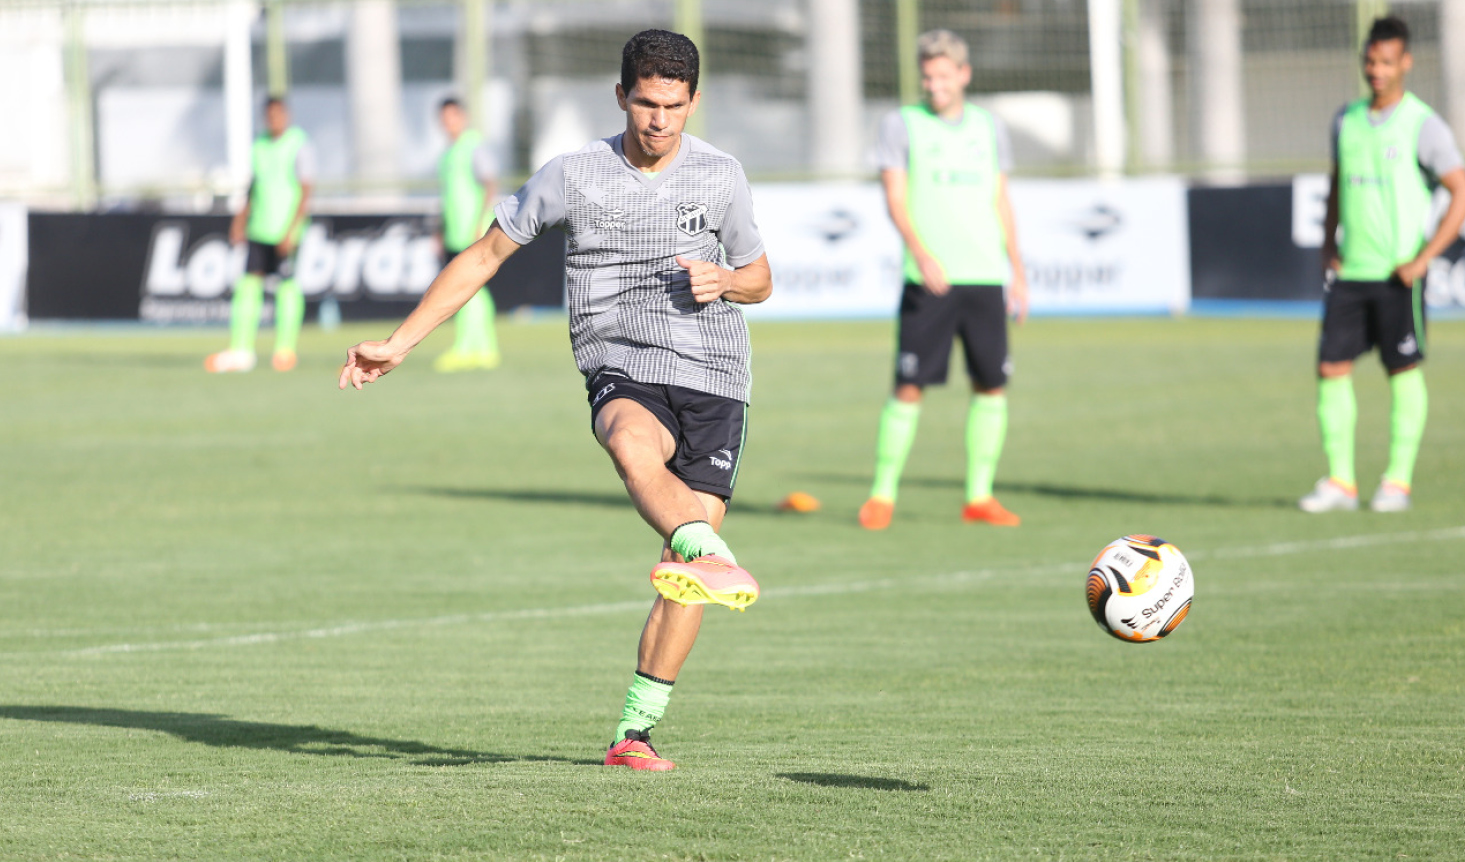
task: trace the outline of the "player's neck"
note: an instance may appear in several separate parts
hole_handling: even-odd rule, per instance
[[[939,118],[948,122],[956,122],[961,120],[964,114],[965,102],[964,96],[954,99],[950,104],[939,110],[934,106],[928,103],[927,107]]]
[[[1395,106],[1403,99],[1405,92],[1405,88],[1399,86],[1399,88],[1380,94],[1375,94],[1372,99],[1370,105],[1370,110],[1374,112],[1381,112],[1389,109]]]
[[[638,170],[645,173],[658,173],[669,167],[675,159],[679,151],[683,136],[679,134],[673,147],[666,155],[659,158],[649,155],[642,150],[634,133],[628,130],[622,137],[622,150],[627,161]]]

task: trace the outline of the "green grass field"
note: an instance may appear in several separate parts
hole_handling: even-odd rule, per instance
[[[1465,321],[1432,328],[1431,415],[1410,514],[1301,515],[1293,503],[1324,470],[1312,414],[1314,321],[1035,320],[1016,335],[1010,431],[997,493],[1025,522],[1010,531],[961,524],[963,385],[932,391],[892,529],[868,535],[853,523],[869,483],[876,416],[888,388],[890,323],[755,325],[756,380],[748,449],[725,535],[766,593],[745,615],[713,609],[655,740],[680,768],[657,776],[598,766],[630,678],[660,542],[638,519],[594,439],[561,319],[503,322],[504,368],[477,376],[435,376],[426,360],[446,344],[438,335],[394,375],[360,393],[337,392],[333,376],[346,346],[389,326],[306,333],[299,371],[209,378],[200,363],[222,333],[68,329],[0,340],[0,813],[0,859],[1317,859],[1465,859]],[[1173,637],[1151,646],[1120,643],[1097,628],[1082,601],[1088,561],[1110,539],[1143,530],[1178,543],[1198,571],[1195,609]],[[1358,373],[1360,478],[1370,492],[1386,457],[1388,387],[1371,356]],[[812,515],[777,514],[775,501],[800,489],[824,502]]]

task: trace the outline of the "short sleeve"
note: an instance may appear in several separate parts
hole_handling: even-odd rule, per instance
[[[876,153],[876,162],[879,170],[907,170],[909,163],[909,136],[905,121],[900,111],[892,111],[883,118],[877,134]]]
[[[476,147],[472,155],[472,166],[474,177],[479,184],[486,184],[494,180],[497,175],[497,166],[495,157],[487,143],[483,143]]]
[[[318,164],[315,149],[311,141],[307,140],[302,143],[297,151],[295,161],[295,171],[297,181],[303,184],[311,184],[315,182],[317,176]]]
[[[1438,114],[1433,114],[1421,125],[1417,147],[1418,162],[1433,182],[1437,182],[1440,178],[1465,165],[1451,129]]]
[[[998,169],[1002,174],[1010,174],[1013,168],[1012,146],[1007,126],[997,115],[992,115],[994,134],[996,145]]]
[[[725,213],[718,236],[724,248],[728,265],[735,268],[750,264],[764,254],[764,244],[754,218],[750,186],[743,171],[739,165],[730,202]]]
[[[496,222],[508,237],[520,245],[527,244],[546,230],[564,223],[567,209],[563,163],[563,155],[553,159],[532,176],[514,195],[501,201],[495,209]]]

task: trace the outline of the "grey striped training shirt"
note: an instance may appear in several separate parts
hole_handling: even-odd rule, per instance
[[[751,383],[749,334],[741,312],[726,300],[698,304],[690,294],[688,272],[674,261],[677,255],[737,268],[757,260],[765,251],[753,217],[750,189],[741,165],[732,157],[685,133],[672,164],[654,177],[640,172],[625,159],[619,134],[553,159],[495,209],[498,225],[514,241],[523,245],[550,227],[563,226],[568,236],[566,271],[572,349],[580,371],[589,378],[601,372],[616,372],[642,383],[675,385],[747,402]]]

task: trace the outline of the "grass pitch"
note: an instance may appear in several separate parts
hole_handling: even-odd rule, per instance
[[[877,413],[889,387],[890,323],[755,325],[755,390],[748,447],[726,536],[766,593],[746,615],[713,609],[655,740],[679,769],[656,776],[598,767],[631,673],[658,549],[590,435],[583,391],[560,320],[503,322],[504,368],[449,377],[429,371],[440,338],[365,393],[337,393],[333,375],[347,344],[388,332],[386,325],[307,333],[297,372],[207,377],[200,361],[223,335],[79,329],[0,339],[0,653],[0,859],[125,859],[1459,859],[1465,843],[1465,322],[1439,322],[1431,331],[1431,416],[1410,514],[1304,516],[1293,503],[1324,470],[1312,414],[1314,321],[1035,320],[1016,334],[1010,430],[997,493],[1025,522],[1015,531],[961,524],[963,385],[931,391],[892,529],[868,535],[853,522],[868,487]],[[1120,644],[1094,626],[1081,598],[1088,560],[1110,539],[1142,530],[1181,546],[1198,571],[1195,609],[1173,637],[1153,645]],[[1387,457],[1387,387],[1372,357],[1359,367],[1359,471],[1367,493]],[[778,514],[775,501],[798,489],[820,498],[819,513]]]

